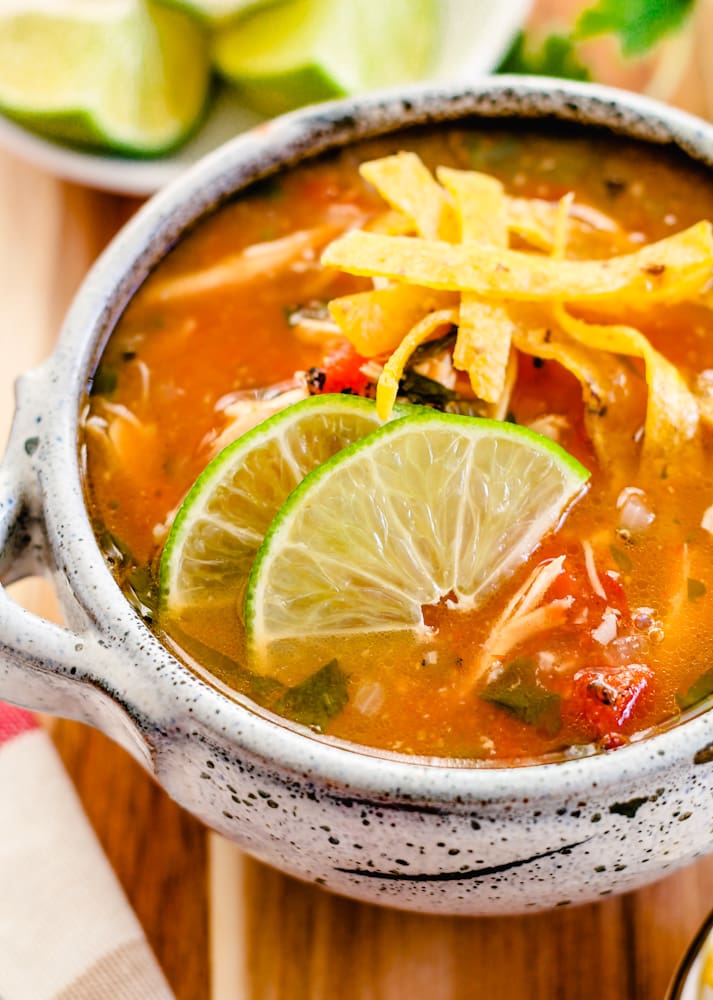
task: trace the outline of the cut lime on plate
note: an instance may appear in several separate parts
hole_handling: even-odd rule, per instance
[[[282,641],[424,628],[423,607],[447,599],[464,610],[480,606],[558,524],[566,508],[581,492],[590,473],[565,451],[545,437],[511,424],[424,411],[392,421],[321,465],[303,480],[276,516],[257,555],[246,592],[245,615],[248,643],[257,669],[265,669],[271,645]]]
[[[210,75],[207,40],[201,26],[188,14],[139,0],[59,0],[51,5],[37,1],[12,6],[0,18],[0,111],[26,127],[56,139],[90,147],[108,147],[124,153],[148,156],[167,152],[183,141],[199,122],[208,94]]]
[[[214,63],[221,74],[239,87],[242,99],[265,114],[277,114],[302,105],[421,78],[431,69],[440,32],[439,3],[434,0],[290,0],[267,9],[250,12],[236,23],[217,32],[213,46]]]
[[[287,497],[307,473],[340,450],[380,426],[373,402],[354,396],[329,394],[310,398],[289,407],[260,424],[221,451],[198,478],[181,507],[164,548],[160,566],[161,609],[173,616],[187,609],[221,605],[234,607],[239,590],[245,583],[257,551],[274,516]]]

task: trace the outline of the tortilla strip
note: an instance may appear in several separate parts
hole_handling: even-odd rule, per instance
[[[394,285],[387,288],[356,293],[331,300],[328,306],[331,315],[343,334],[352,344],[360,355],[371,358],[394,350],[415,324],[428,313],[434,310],[455,306],[457,302],[457,293],[435,291],[415,285]]]
[[[609,468],[614,457],[611,450],[613,438],[607,431],[606,422],[607,414],[628,404],[621,388],[626,385],[622,366],[615,356],[605,352],[594,352],[577,343],[563,341],[560,334],[541,325],[541,318],[527,315],[518,323],[514,337],[514,344],[518,351],[531,356],[558,363],[579,380],[584,406],[584,419],[588,434],[602,468]],[[617,457],[617,466],[624,470],[628,469],[632,452],[628,442],[625,442],[625,453]]]
[[[506,197],[507,219],[508,229],[533,247],[547,253],[551,252],[559,204],[536,198],[511,197]],[[595,230],[613,234],[620,234],[620,228],[610,217],[590,206],[572,201],[569,214],[572,224],[585,231]]]
[[[643,450],[644,455],[663,457],[695,436],[699,420],[699,409],[695,398],[686,385],[677,368],[653,348],[645,336],[635,328],[623,325],[604,325],[590,323],[574,317],[560,307],[555,310],[558,323],[565,332],[584,346],[617,354],[634,356],[644,359],[649,395],[646,416]]]
[[[458,236],[458,224],[450,199],[417,154],[406,152],[400,152],[394,155],[366,162],[360,166],[360,174],[374,186],[391,207],[401,212],[415,223],[418,234],[428,240],[454,241]]]
[[[634,253],[601,260],[559,260],[528,253],[473,243],[458,245],[412,237],[395,237],[352,231],[330,243],[322,256],[322,263],[357,275],[385,277],[444,290],[473,291],[491,300],[534,301],[560,301],[574,303],[634,305],[681,301],[691,298],[710,279],[713,267],[713,235],[710,222],[702,221],[679,233],[643,247]]]
[[[488,403],[495,404],[503,396],[513,327],[506,309],[501,304],[484,302],[476,293],[462,292],[458,334],[453,355],[454,367],[468,372],[474,395]],[[471,241],[506,247],[508,238],[505,199],[503,185],[491,176],[473,171],[461,171],[442,167],[437,170],[438,179],[447,188],[454,199],[460,223],[460,236],[463,244]]]
[[[398,391],[399,384],[406,363],[416,347],[431,337],[439,327],[458,324],[458,311],[454,308],[432,312],[415,324],[385,364],[377,384],[376,401],[377,416],[383,421],[388,420],[391,415]]]

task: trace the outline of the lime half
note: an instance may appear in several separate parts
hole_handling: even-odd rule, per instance
[[[547,438],[511,424],[424,411],[391,422],[339,454],[308,475],[277,514],[257,556],[246,592],[246,625],[251,654],[263,662],[273,643],[287,640],[424,628],[422,608],[447,598],[463,609],[481,605],[559,522],[566,507],[581,493],[589,473],[570,455]]]
[[[155,0],[163,5],[185,10],[194,16],[210,24],[218,24],[236,19],[244,14],[249,10],[270,5],[277,2],[285,2],[285,0]]]
[[[201,26],[190,15],[141,0],[57,0],[52,5],[33,0],[0,16],[0,111],[29,128],[59,140],[90,147],[106,147],[134,155],[159,155],[177,146],[198,123],[207,97],[210,77],[207,39]]]
[[[339,96],[418,79],[428,73],[439,36],[439,0],[291,0],[264,10],[252,12],[216,34],[213,51],[215,65],[222,75],[239,86],[243,100],[261,112],[272,115],[303,105]]]
[[[246,581],[256,553],[273,518],[289,494],[311,469],[331,458],[336,452],[374,430],[379,425],[374,402],[354,396],[330,395],[315,396],[286,408],[224,448],[201,474],[181,506],[165,546],[160,565],[161,610],[173,616],[191,608],[203,608],[208,605],[234,607],[237,596]]]

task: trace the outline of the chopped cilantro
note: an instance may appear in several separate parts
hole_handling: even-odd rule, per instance
[[[702,581],[692,578],[688,578],[687,583],[687,595],[689,601],[694,601],[705,595],[707,589],[705,585]]]
[[[458,394],[437,381],[429,378],[409,369],[405,373],[399,384],[399,396],[405,398],[412,403],[430,406],[437,409],[443,410],[448,403],[457,399]]]
[[[118,383],[118,372],[114,367],[104,363],[99,366],[96,371],[93,378],[91,388],[91,395],[110,395],[116,390]]]
[[[529,657],[517,657],[505,666],[501,674],[488,684],[480,694],[480,698],[504,709],[524,723],[539,728],[549,735],[553,735],[560,729],[560,695],[545,688],[537,679],[535,662]]]
[[[337,659],[333,659],[319,670],[298,684],[288,689],[278,700],[274,706],[275,711],[298,723],[319,730],[324,730],[329,722],[344,709],[348,701],[347,682],[347,674],[339,667]]]
[[[704,672],[689,688],[683,695],[677,693],[676,698],[679,707],[682,711],[691,708],[710,696],[713,692],[713,667]]]
[[[631,559],[627,553],[621,549],[613,545],[610,545],[610,552],[619,570],[624,574],[630,574],[633,568],[633,565]]]

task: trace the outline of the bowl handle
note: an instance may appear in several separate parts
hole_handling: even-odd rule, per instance
[[[94,725],[121,744],[148,769],[152,770],[150,749],[126,711],[104,691],[92,667],[111,654],[91,632],[76,633],[27,611],[8,595],[5,586],[28,576],[49,576],[51,567],[41,503],[32,484],[37,481],[30,463],[36,440],[21,433],[17,418],[0,471],[0,699],[31,710],[65,717]]]

